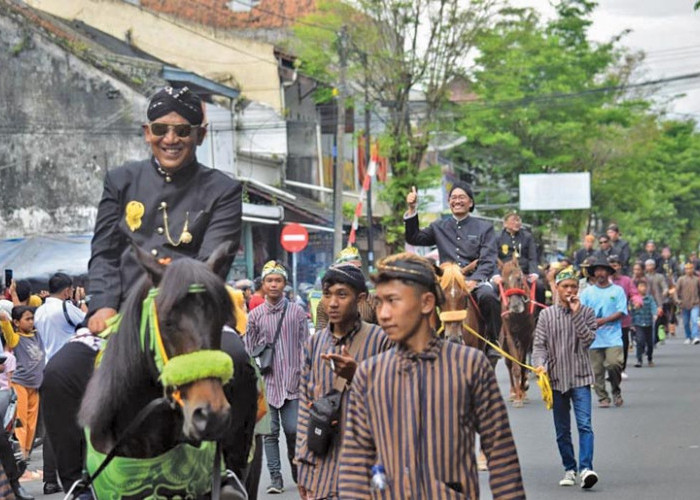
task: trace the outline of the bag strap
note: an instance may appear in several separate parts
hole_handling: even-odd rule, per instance
[[[71,320],[67,310],[67,304],[68,300],[64,300],[62,303],[62,308],[64,317],[67,322],[71,327],[75,328],[76,324]]]
[[[276,345],[278,339],[281,332],[281,328],[286,312],[289,301],[286,301],[283,308],[282,314],[278,323],[276,331],[275,336],[272,343],[274,347],[275,344]]]

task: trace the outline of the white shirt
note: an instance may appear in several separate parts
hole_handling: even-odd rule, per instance
[[[71,326],[66,319],[63,309],[63,300],[53,297],[47,297],[44,304],[37,309],[35,313],[34,323],[36,330],[44,344],[47,362],[75,333],[75,326]],[[75,325],[80,324],[84,319],[85,313],[70,302],[65,302],[66,312],[71,321]]]

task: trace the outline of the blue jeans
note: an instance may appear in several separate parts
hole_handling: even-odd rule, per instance
[[[573,388],[564,393],[556,390],[553,391],[553,414],[557,443],[565,471],[571,470],[578,471],[571,436],[570,411],[572,402],[577,425],[579,438],[579,460],[580,470],[587,469],[592,469],[594,438],[591,421],[591,391],[589,386]]]
[[[700,313],[700,306],[694,306],[693,308],[689,309],[682,308],[682,313],[683,323],[685,335],[687,339],[694,339],[698,337],[698,321]]]
[[[285,436],[288,456],[294,481],[296,482],[296,467],[293,462],[295,452],[298,409],[298,399],[286,400],[281,408],[276,408],[270,405],[269,409],[271,417],[271,434],[263,436],[265,453],[267,461],[268,470],[271,477],[281,477],[281,464],[278,440],[279,442],[280,419]]]

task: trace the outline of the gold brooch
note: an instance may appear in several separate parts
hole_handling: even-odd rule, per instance
[[[145,208],[143,204],[137,201],[130,201],[126,206],[126,210],[125,219],[128,226],[133,233],[141,227],[141,221],[145,211]]]
[[[501,248],[502,254],[507,254],[509,249],[509,245],[505,244],[503,244]]]

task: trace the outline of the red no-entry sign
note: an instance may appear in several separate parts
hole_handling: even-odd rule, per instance
[[[307,246],[309,238],[307,229],[298,223],[292,223],[285,226],[281,232],[280,241],[283,248],[288,252],[295,253],[302,251]]]

